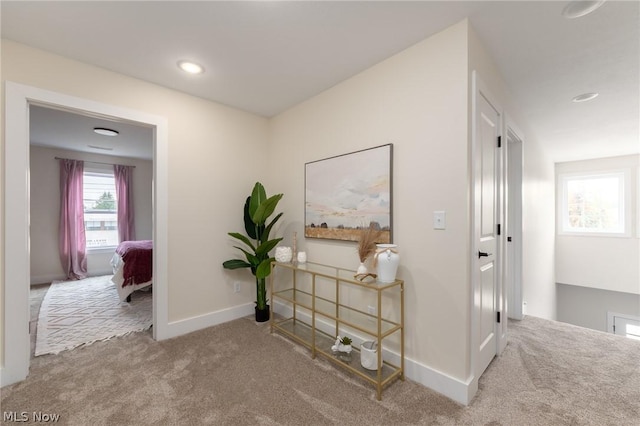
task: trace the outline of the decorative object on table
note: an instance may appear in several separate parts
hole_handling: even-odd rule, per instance
[[[357,248],[360,264],[357,269],[355,278],[359,279],[368,276],[368,269],[365,263],[368,258],[376,252],[376,242],[379,241],[381,231],[370,225],[369,227],[360,234],[358,242],[358,248]]]
[[[377,281],[383,283],[390,283],[395,281],[400,258],[396,244],[376,244],[377,248],[374,257],[374,266],[376,267],[377,275]]]
[[[378,243],[390,243],[392,239],[392,144],[380,146],[312,162],[305,163],[305,237],[353,241],[358,241],[360,234],[367,229],[362,227],[363,222],[381,231]]]
[[[295,263],[297,260],[297,255],[298,251],[297,250],[297,232],[294,231],[293,234],[292,254],[292,259]]]
[[[307,259],[307,256],[306,252],[302,251],[299,251],[297,255],[297,259],[298,263],[302,264],[306,263]]]
[[[336,339],[335,344],[331,347],[332,351],[336,352],[351,353],[352,349],[352,344],[351,346],[352,341],[353,340],[348,337],[342,337],[342,338],[338,335]]]
[[[271,274],[271,262],[276,259],[269,257],[269,253],[283,238],[269,239],[269,235],[274,225],[284,213],[279,213],[267,224],[267,220],[273,213],[283,194],[277,194],[267,198],[265,189],[260,182],[256,182],[251,194],[246,200],[244,207],[244,220],[246,236],[240,233],[231,232],[227,234],[245,244],[245,248],[236,246],[245,256],[246,260],[238,259],[227,260],[223,264],[223,268],[230,269],[249,268],[256,279],[256,302],[255,313],[257,322],[263,322],[269,320],[269,307],[266,295],[266,278]]]
[[[361,364],[363,368],[370,370],[377,370],[377,351],[378,347],[377,342],[373,341],[366,341],[361,344]]]
[[[293,251],[291,247],[283,246],[278,246],[280,247],[276,247],[275,256],[275,260],[282,263],[286,263],[291,262],[293,255]]]

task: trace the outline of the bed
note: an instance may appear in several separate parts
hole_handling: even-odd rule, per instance
[[[138,241],[124,241],[118,245],[111,260],[111,264],[113,268],[113,275],[111,279],[117,289],[119,297],[121,301],[130,301],[130,295],[135,291],[145,288],[150,287],[152,283],[152,252],[153,244],[151,240],[142,240]]]

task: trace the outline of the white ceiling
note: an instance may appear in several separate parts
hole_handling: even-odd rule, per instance
[[[153,128],[120,121],[115,121],[89,115],[81,115],[77,113],[38,106],[30,106],[30,141],[32,145],[48,147],[56,147],[70,150],[107,155],[151,160],[153,155]],[[106,136],[98,134],[92,130],[97,127],[111,129],[120,133],[116,136]]]
[[[269,1],[247,2],[178,1],[150,2],[11,2],[1,1],[2,37],[268,117],[273,116],[449,26],[467,17],[499,67],[530,131],[543,143],[554,161],[640,153],[640,4],[635,1],[608,1],[592,14],[570,21],[560,15],[567,1],[453,1],[283,2]],[[186,76],[175,66],[179,59],[190,59],[203,64],[207,72],[198,76]],[[601,93],[594,101],[578,104],[570,102],[574,96],[587,92]]]

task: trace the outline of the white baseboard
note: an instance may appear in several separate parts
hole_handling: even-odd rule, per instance
[[[68,278],[62,274],[46,274],[44,275],[34,276],[30,276],[30,285],[46,284],[50,283],[54,281],[64,281]],[[102,270],[90,271],[89,274],[90,277],[96,276],[113,275],[113,271],[110,269],[106,269]]]
[[[169,323],[166,331],[160,339],[161,340],[175,337],[220,324],[244,317],[255,313],[255,303],[250,303],[224,309],[210,313]]]
[[[477,381],[474,377],[466,381],[462,381],[437,370],[429,367],[415,360],[405,357],[405,377],[433,390],[463,405],[468,405],[476,394],[478,387]],[[162,339],[175,337],[254,314],[254,303],[249,303],[199,316],[173,322],[168,324],[167,332]],[[383,348],[383,359],[399,366],[400,360],[400,354]],[[292,308],[277,302],[274,305],[274,311],[286,317],[292,315]],[[331,336],[335,331],[335,326],[329,322],[317,320],[318,328]],[[305,322],[310,322],[309,313],[298,312],[298,317]],[[361,336],[353,335],[354,345],[358,346],[366,339]]]
[[[67,278],[63,275],[53,274],[47,274],[45,275],[35,276],[31,275],[30,278],[30,285],[45,284],[50,283],[53,281],[60,280],[64,280]]]
[[[4,387],[21,381],[25,380],[28,374],[28,364],[20,366],[20,368],[8,369],[4,366],[0,367],[0,387]],[[26,367],[22,369],[21,367]]]
[[[466,405],[470,403],[478,389],[477,381],[472,378],[465,382],[450,376],[405,356],[405,377],[437,392],[459,403]],[[275,312],[285,317],[291,317],[293,312],[292,307],[275,301],[274,308]],[[327,321],[322,321],[316,317],[317,329],[331,335],[335,332],[335,325]],[[400,354],[383,348],[383,359],[396,365],[400,365]],[[311,319],[309,312],[297,312],[297,317],[301,319],[303,322],[310,323]],[[360,346],[365,339],[361,336],[355,335],[350,335],[355,346]]]

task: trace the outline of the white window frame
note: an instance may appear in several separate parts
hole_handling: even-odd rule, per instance
[[[616,333],[615,326],[615,319],[618,318],[631,322],[640,323],[640,317],[608,311],[607,314],[607,332],[636,340],[639,339],[634,335],[629,335],[625,329],[623,333],[619,333],[621,332]]]
[[[557,181],[557,201],[556,205],[557,213],[557,234],[568,236],[607,237],[631,237],[631,225],[633,221],[631,217],[631,173],[630,169],[611,169],[613,170],[591,171],[564,173],[558,174]],[[619,231],[612,231],[584,230],[586,229],[575,230],[569,229],[566,225],[568,224],[567,187],[567,182],[571,180],[596,178],[599,177],[619,177],[622,183],[619,195],[620,202],[619,219],[622,225]]]
[[[113,170],[113,166],[105,164],[95,163],[91,163],[89,164],[85,163],[84,172],[85,174],[89,173],[89,174],[93,173],[96,174],[109,175],[113,177],[115,182],[115,175]],[[117,247],[117,243],[114,245],[109,245],[94,247],[86,247],[87,252],[91,252],[98,253],[96,252],[106,251],[111,252]],[[86,225],[86,218],[85,220],[85,227]],[[115,184],[114,186],[114,190],[115,192]],[[117,229],[116,227],[116,232],[118,232]],[[114,197],[116,195],[114,192]],[[117,221],[117,215],[116,218]]]

